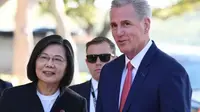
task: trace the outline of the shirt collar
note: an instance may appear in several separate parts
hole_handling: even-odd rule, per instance
[[[131,61],[131,63],[134,67],[134,69],[138,69],[141,62],[143,58],[152,44],[152,43],[151,39],[142,50],[132,59],[133,60],[129,60],[127,56],[125,56],[125,60],[126,64],[125,62],[126,66],[125,67],[127,66],[128,62]]]
[[[96,81],[93,77],[91,80],[92,86],[95,92],[98,88],[98,81]]]

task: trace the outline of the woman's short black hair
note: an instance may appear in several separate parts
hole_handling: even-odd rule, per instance
[[[65,39],[58,35],[50,35],[45,37],[38,42],[34,48],[30,57],[27,67],[27,75],[30,80],[34,82],[37,82],[38,80],[38,78],[36,74],[36,61],[38,57],[45,48],[50,45],[55,44],[61,45],[65,49],[66,55],[65,53],[67,64],[67,68],[65,70],[64,75],[60,83],[60,87],[69,86],[72,81],[74,74],[74,54],[73,49],[69,41]]]

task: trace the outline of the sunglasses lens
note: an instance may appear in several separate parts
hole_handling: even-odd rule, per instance
[[[97,56],[95,55],[87,55],[86,58],[87,56],[87,61],[90,63],[95,63],[97,59]]]
[[[99,56],[99,57],[102,62],[108,62],[110,60],[111,54],[102,54],[100,55]]]

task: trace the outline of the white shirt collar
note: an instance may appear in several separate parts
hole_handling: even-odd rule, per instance
[[[59,96],[60,92],[60,89],[58,89],[54,94],[50,95],[46,96],[48,95],[45,95],[41,94],[37,89],[37,95],[38,95],[40,99],[46,100],[50,100],[58,98],[56,97]]]
[[[143,49],[131,60],[130,61],[126,55],[125,58],[125,63],[126,61],[125,65],[126,63],[125,67],[126,67],[128,62],[131,61],[131,63],[134,67],[134,69],[138,69],[141,62],[143,58],[152,44],[152,42],[150,39],[149,41]]]
[[[97,81],[93,78],[92,77],[91,82],[94,90],[95,92],[98,88],[98,81]]]

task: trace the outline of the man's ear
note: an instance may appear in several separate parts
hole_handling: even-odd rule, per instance
[[[149,33],[151,21],[149,17],[145,17],[144,20],[144,32],[145,34]]]

